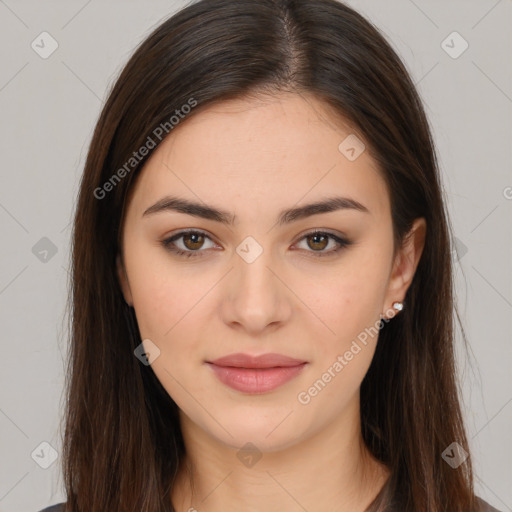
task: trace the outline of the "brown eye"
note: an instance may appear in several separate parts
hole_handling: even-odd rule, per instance
[[[212,248],[215,245],[208,235],[199,231],[190,230],[188,231],[183,231],[161,242],[162,244],[167,250],[180,256],[191,257],[202,256],[206,249]],[[208,241],[210,241],[210,246],[204,244]]]
[[[303,236],[300,242],[305,241],[306,248],[305,250],[314,256],[323,257],[333,256],[346,247],[350,246],[353,242],[345,238],[340,237],[328,232],[314,231]]]
[[[308,241],[308,246],[316,251],[318,250],[322,250],[326,248],[329,242],[329,237],[324,234],[319,234],[315,233],[306,237]]]
[[[201,248],[204,243],[205,237],[200,233],[193,232],[182,235],[183,243],[187,249],[192,250],[197,250]]]

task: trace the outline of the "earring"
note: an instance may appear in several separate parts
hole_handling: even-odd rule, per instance
[[[404,306],[403,302],[395,301],[392,305],[394,309],[398,311],[402,311],[404,307]]]

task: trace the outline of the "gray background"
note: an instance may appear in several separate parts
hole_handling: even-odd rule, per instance
[[[61,452],[59,424],[63,408],[63,390],[68,331],[65,316],[69,259],[70,223],[79,180],[92,131],[108,88],[135,47],[160,21],[186,4],[178,1],[30,1],[0,0],[0,99],[1,119],[0,226],[1,230],[0,311],[2,356],[0,360],[0,512],[34,511],[64,499],[59,458],[45,470],[34,460],[49,461],[48,443]],[[510,259],[512,240],[510,225],[512,200],[511,151],[512,78],[511,74],[512,0],[386,1],[369,0],[348,2],[382,30],[405,61],[419,89],[432,124],[458,249],[454,255],[458,300],[471,347],[469,360],[458,347],[469,438],[478,477],[476,487],[479,494],[502,511],[512,511],[512,451],[511,318],[512,300]],[[56,51],[44,60],[30,45],[45,30],[59,43]],[[444,51],[459,52],[462,41],[446,37],[456,30],[470,46],[456,59]]]

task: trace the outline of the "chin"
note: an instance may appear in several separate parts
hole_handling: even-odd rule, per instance
[[[266,418],[261,418],[256,422],[247,415],[234,416],[218,421],[226,428],[227,432],[215,422],[215,425],[210,424],[211,429],[210,434],[217,438],[220,442],[236,450],[240,450],[250,442],[261,452],[275,452],[283,450],[295,444],[299,441],[298,433],[300,430],[299,426],[287,422],[292,418],[288,417],[285,421],[281,421],[288,415],[288,412],[279,416],[279,420],[276,415],[270,415]]]

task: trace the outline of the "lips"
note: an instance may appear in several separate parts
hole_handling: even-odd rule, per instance
[[[265,368],[288,367],[297,366],[306,362],[306,361],[293,358],[279,354],[270,353],[257,356],[252,356],[248,354],[236,353],[223,357],[219,358],[209,362],[219,366],[245,368]]]
[[[259,394],[271,391],[286,383],[301,373],[308,362],[278,354],[265,354],[258,356],[251,356],[247,354],[237,353],[206,362],[220,381],[231,388],[241,392],[253,394]]]

